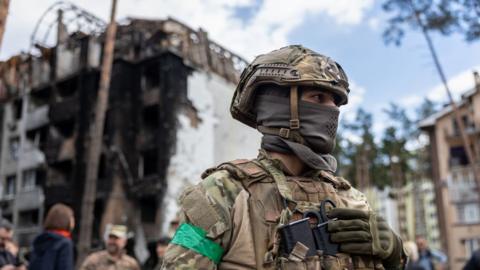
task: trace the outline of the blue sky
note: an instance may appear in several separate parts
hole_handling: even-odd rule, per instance
[[[423,38],[419,33],[408,31],[401,47],[385,45],[381,37],[387,15],[380,9],[383,1],[367,0],[318,0],[314,1],[308,0],[161,0],[119,0],[118,20],[129,16],[153,18],[164,18],[171,16],[195,28],[201,27],[207,31],[212,39],[251,61],[257,55],[290,44],[302,44],[323,54],[330,56],[340,63],[346,71],[352,83],[351,103],[343,108],[347,117],[352,117],[355,110],[360,106],[375,114],[375,132],[380,132],[385,126],[386,122],[381,110],[391,102],[396,102],[411,108],[418,106],[425,95],[443,103],[446,99],[437,74]],[[446,74],[451,80],[451,86],[455,93],[460,93],[473,87],[472,68],[480,69],[480,42],[468,44],[458,36],[445,37],[432,35]],[[55,0],[16,0],[11,2],[10,13],[0,59],[4,59],[13,54],[28,48],[29,37],[40,15]],[[107,20],[111,1],[79,0],[75,3],[105,20]]]
[[[382,129],[385,117],[381,111],[391,102],[399,103],[408,108],[416,108],[423,98],[428,96],[442,103],[446,103],[445,95],[437,95],[440,80],[434,65],[423,36],[413,30],[408,32],[400,47],[391,44],[387,46],[383,41],[381,37],[385,24],[380,21],[386,16],[381,9],[380,2],[376,2],[374,7],[369,10],[366,17],[376,18],[379,20],[378,25],[372,26],[367,20],[357,25],[351,26],[343,26],[335,23],[327,17],[318,16],[307,18],[302,25],[289,34],[288,38],[289,42],[303,44],[336,59],[345,69],[351,80],[365,89],[360,106],[373,113],[375,118],[378,129]],[[453,77],[463,73],[471,74],[472,67],[480,66],[480,42],[468,44],[458,35],[446,37],[434,33],[432,36],[445,72],[448,77]],[[473,86],[473,75],[466,76],[470,82],[460,83],[449,83],[456,93],[466,91],[464,84]]]

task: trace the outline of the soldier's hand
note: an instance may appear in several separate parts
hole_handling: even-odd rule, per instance
[[[371,211],[367,211],[345,208],[334,208],[328,214],[329,218],[337,218],[337,220],[328,222],[328,230],[330,233],[331,241],[340,244],[339,248],[341,252],[352,254],[375,256],[383,260],[390,260],[392,256],[397,257],[397,253],[400,254],[399,261],[401,258],[401,252],[402,248],[401,241],[393,232],[389,227],[386,221],[382,217],[377,217],[375,213]]]

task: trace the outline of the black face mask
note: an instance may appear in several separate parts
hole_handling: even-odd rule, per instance
[[[299,110],[300,127],[298,131],[305,141],[305,145],[317,154],[329,154],[333,151],[335,144],[335,139],[337,130],[339,111],[338,107],[316,104],[299,100],[298,104]],[[257,97],[256,109],[258,125],[275,128],[290,128],[290,103],[288,98],[268,95],[261,95]]]

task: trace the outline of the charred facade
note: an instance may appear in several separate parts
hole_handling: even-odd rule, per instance
[[[102,228],[108,223],[125,223],[148,240],[157,239],[160,235],[164,216],[163,203],[168,184],[167,171],[176,146],[179,112],[189,115],[193,125],[200,120],[187,94],[189,75],[198,69],[219,76],[232,85],[238,80],[239,71],[245,64],[244,60],[208,39],[207,34],[203,30],[196,31],[173,19],[161,20],[130,19],[118,28],[114,62],[111,75],[110,96],[100,162],[95,210],[94,243],[100,245]],[[40,231],[44,213],[53,203],[62,202],[74,207],[77,221],[81,219],[81,204],[86,171],[89,129],[92,128],[102,52],[103,34],[63,31],[59,26],[57,44],[51,47],[36,44],[40,54],[20,54],[0,64],[0,96],[3,102],[2,109],[0,172],[2,187],[0,199],[1,214],[13,221],[17,232],[16,238],[21,246],[28,246],[35,235]]]

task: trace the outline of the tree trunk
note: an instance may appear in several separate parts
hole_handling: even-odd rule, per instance
[[[92,229],[94,210],[94,206],[96,198],[97,181],[100,157],[103,146],[103,136],[105,117],[108,106],[110,81],[114,52],[116,29],[115,15],[116,11],[117,0],[112,0],[112,5],[110,22],[107,28],[104,46],[101,74],[97,96],[95,111],[95,117],[93,125],[90,128],[89,135],[90,142],[88,148],[88,156],[86,178],[82,201],[80,231],[78,248],[79,252],[77,266],[80,266],[91,248]]]

